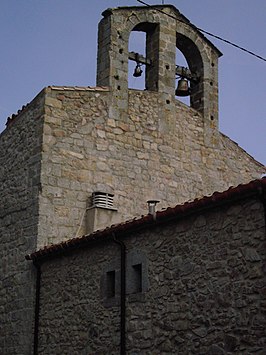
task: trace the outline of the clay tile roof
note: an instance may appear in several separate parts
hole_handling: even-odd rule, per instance
[[[227,190],[223,192],[215,192],[210,196],[206,196],[202,198],[173,207],[156,213],[156,219],[154,219],[152,215],[143,216],[139,218],[135,218],[120,224],[114,225],[102,230],[96,231],[89,235],[86,235],[68,240],[63,242],[45,247],[29,255],[26,255],[26,259],[36,261],[46,259],[52,256],[56,256],[65,252],[87,246],[107,240],[113,237],[113,235],[122,236],[128,233],[136,232],[138,230],[147,228],[169,222],[171,220],[179,220],[187,216],[198,213],[237,201],[255,196],[259,196],[264,201],[266,201],[266,176],[264,178],[252,181],[246,184],[241,184],[236,187],[231,187]]]

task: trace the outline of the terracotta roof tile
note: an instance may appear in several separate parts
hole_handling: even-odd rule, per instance
[[[21,106],[23,107],[16,112],[18,113],[13,114],[9,117],[7,119],[5,124],[7,128],[11,123],[13,123],[14,120],[29,106],[29,103],[26,103],[28,104]]]
[[[243,184],[239,185],[235,188],[231,187],[227,190],[223,192],[214,192],[213,195],[182,204],[156,213],[156,219],[154,219],[152,215],[147,215],[140,218],[135,218],[126,222],[111,226],[105,229],[97,231],[89,235],[85,235],[81,237],[74,238],[61,243],[45,247],[31,254],[26,256],[26,260],[39,260],[55,256],[67,251],[92,244],[98,242],[102,242],[110,238],[113,234],[120,235],[127,233],[133,232],[139,229],[143,229],[164,223],[174,219],[178,220],[186,216],[226,204],[249,197],[256,196],[260,196],[266,202],[266,176],[264,178],[252,181],[247,184]]]

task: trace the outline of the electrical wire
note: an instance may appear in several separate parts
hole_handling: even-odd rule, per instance
[[[247,50],[247,49],[236,44],[232,42],[217,35],[213,34],[198,27],[194,25],[193,26],[194,28],[199,31],[210,36],[228,44],[232,46],[261,60],[266,62],[266,58],[263,57],[251,51]],[[160,9],[156,8],[154,6],[147,3],[141,0],[135,0],[138,2],[148,7],[154,7],[154,9],[159,12],[163,13],[165,15],[174,19],[179,22],[186,24],[188,23],[186,22],[181,20],[172,15],[167,13]]]

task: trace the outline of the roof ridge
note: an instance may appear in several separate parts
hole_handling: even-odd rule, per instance
[[[63,90],[80,91],[108,91],[111,89],[107,86],[64,86],[59,86],[51,85],[46,88],[48,88],[54,90]]]

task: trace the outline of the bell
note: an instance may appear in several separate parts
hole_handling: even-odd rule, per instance
[[[178,81],[178,85],[176,90],[175,93],[176,96],[189,96],[191,91],[190,90],[188,83],[188,81],[186,79],[182,78]]]
[[[143,71],[142,70],[140,66],[140,64],[137,64],[133,74],[134,77],[140,77]]]

